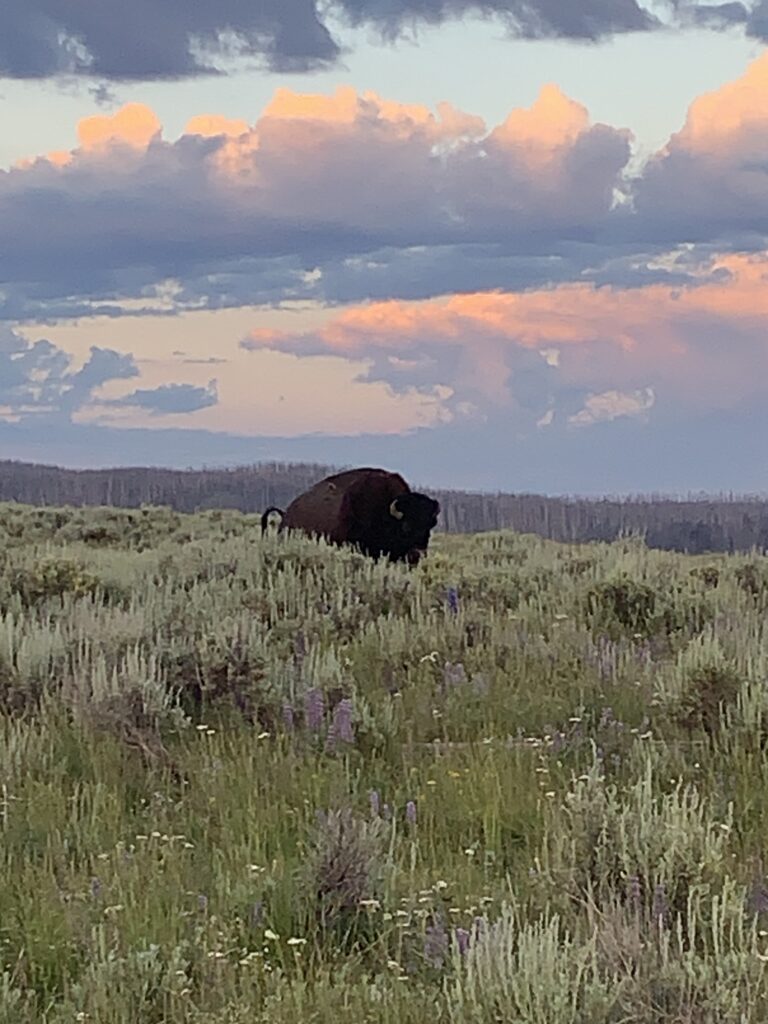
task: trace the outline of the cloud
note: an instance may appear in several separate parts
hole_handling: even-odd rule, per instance
[[[660,20],[636,0],[576,0],[564,4],[557,0],[340,0],[340,6],[354,24],[373,24],[379,27],[386,37],[393,38],[419,22],[433,25],[469,15],[500,16],[513,36],[527,39],[562,38],[593,41],[619,33],[650,30],[661,26]]]
[[[635,222],[643,233],[659,239],[669,238],[764,247],[768,230],[768,51],[751,63],[740,78],[695,99],[690,106],[684,126],[643,168],[633,187]]]
[[[91,347],[89,356],[79,369],[74,369],[72,356],[44,338],[30,343],[9,328],[0,326],[0,419],[9,422],[23,423],[30,420],[52,423],[70,422],[72,417],[91,401],[96,390],[108,382],[138,376],[139,371],[132,357],[109,349]]]
[[[0,309],[8,319],[29,316],[51,304],[57,314],[82,315],[84,301],[116,313],[121,299],[141,300],[156,309],[160,297],[176,307],[323,297],[323,271],[343,285],[357,276],[356,258],[383,253],[387,261],[418,259],[418,250],[478,249],[531,267],[554,249],[588,243],[609,219],[614,195],[630,153],[630,133],[590,122],[586,109],[549,84],[529,109],[513,111],[501,125],[489,129],[480,118],[440,103],[436,113],[423,106],[401,104],[343,87],[330,96],[300,95],[281,88],[252,128],[210,114],[193,119],[176,142],[165,141],[155,113],[141,104],[128,104],[114,115],[89,118],[79,124],[77,148],[26,161],[0,174],[0,236],[15,238],[14,246],[0,252]],[[169,280],[177,291],[157,296]]]
[[[80,122],[76,148],[24,161],[0,175],[0,236],[15,240],[0,252],[0,319],[173,314],[179,311],[302,302],[337,304],[369,299],[423,299],[446,293],[533,288],[573,281],[638,288],[653,282],[695,285],[716,252],[762,250],[768,242],[768,53],[761,56],[737,80],[695,100],[680,131],[631,177],[632,136],[628,130],[592,122],[585,107],[547,83],[529,108],[516,108],[497,126],[443,102],[432,109],[342,87],[327,96],[278,89],[253,126],[212,113],[192,117],[179,139],[166,140],[155,112],[138,103]]]
[[[328,25],[373,27],[389,42],[423,25],[435,25],[467,17],[495,17],[505,26],[510,37],[529,39],[565,39],[594,42],[623,33],[654,30],[693,23],[717,29],[744,22],[749,35],[764,36],[766,19],[764,2],[748,6],[734,1],[717,5],[674,2],[666,19],[653,12],[658,5],[631,0],[441,0],[331,0],[321,5],[314,0],[220,0],[215,4],[170,0],[129,8],[115,0],[92,4],[63,0],[5,0],[0,38],[0,77],[34,79],[79,76],[115,82],[183,79],[224,73],[248,60],[272,71],[292,72],[326,68],[340,63],[344,47]]]
[[[451,397],[445,388],[401,389],[396,392],[382,381],[364,381],[365,361],[328,355],[303,360],[289,354],[267,352],[247,353],[237,346],[253,316],[252,311],[230,311],[212,314],[201,312],[172,320],[144,318],[52,326],[56,341],[82,362],[91,338],[108,329],[113,346],[132,352],[141,377],[134,381],[112,381],[99,388],[75,417],[77,423],[129,429],[180,428],[246,436],[341,432],[354,436],[368,432],[391,435],[446,422],[451,416],[445,400]],[[308,321],[308,314],[290,313],[264,315],[266,320]],[[208,356],[212,349],[221,355]]]
[[[326,352],[367,363],[364,380],[386,382],[396,393],[403,389],[447,389],[445,403],[455,420],[507,415],[522,429],[562,422],[578,428],[624,416],[641,416],[674,408],[689,415],[715,409],[737,409],[742,403],[768,397],[768,295],[763,284],[768,274],[768,256],[722,256],[695,287],[677,288],[656,284],[628,289],[572,283],[524,293],[487,292],[415,302],[375,302],[341,311],[316,330],[295,333],[257,328],[240,343],[247,351],[277,350],[312,359]]]
[[[583,409],[568,418],[568,422],[575,426],[587,426],[600,422],[609,422],[623,416],[638,416],[644,414],[654,406],[655,396],[652,386],[629,393],[613,390],[587,396]]]
[[[116,0],[104,0],[100,4],[76,3],[72,0],[5,0],[0,38],[0,76],[29,79],[76,75],[119,81],[187,78],[218,73],[233,57],[258,58],[274,71],[308,70],[335,62],[341,50],[319,18],[314,0],[220,0],[216,4],[190,3],[185,0],[167,0],[128,7]]]
[[[747,22],[747,34],[763,41],[768,41],[768,0],[759,0],[749,14]]]
[[[216,405],[218,401],[217,382],[213,380],[204,387],[175,383],[163,385],[150,389],[138,389],[119,399],[110,400],[105,404],[126,407],[134,406],[148,411],[152,414],[170,414],[191,413]]]
[[[191,118],[179,138],[168,140],[154,111],[139,103],[79,123],[75,148],[26,161],[0,174],[0,236],[13,242],[0,250],[0,319],[81,318],[20,334],[0,328],[0,445],[26,457],[53,437],[58,458],[176,462],[293,458],[400,463],[412,478],[428,471],[449,484],[557,489],[686,486],[742,486],[757,479],[758,434],[768,426],[768,300],[764,284],[768,276],[768,54],[736,80],[693,101],[680,131],[630,178],[632,135],[624,129],[593,123],[583,105],[547,84],[530,108],[513,109],[497,126],[445,103],[431,109],[345,88],[324,96],[278,90],[253,125],[209,112]],[[711,14],[723,22],[740,14],[730,6]]]
[[[511,440],[529,437],[535,432],[592,431],[630,417],[653,424],[666,415],[680,424],[712,410],[733,411],[768,398],[768,348],[765,344],[768,304],[764,286],[768,257],[718,256],[692,286],[645,284],[629,288],[573,282],[515,293],[498,290],[422,300],[371,302],[338,310],[236,311],[188,314],[174,319],[129,319],[107,324],[60,325],[54,336],[61,346],[76,346],[82,362],[89,340],[109,328],[111,345],[135,353],[142,379],[104,384],[76,417],[77,422],[133,428],[176,426],[251,437],[400,435],[427,428],[440,434],[451,425],[502,423]],[[186,389],[168,386],[183,381]]]
[[[81,359],[45,338],[30,341],[6,327],[0,326],[0,423],[57,430],[76,423],[91,422],[113,409],[121,413],[140,410],[152,417],[179,416],[198,412],[216,405],[218,401],[217,380],[211,380],[201,387],[186,383],[165,383],[152,388],[138,388],[116,397],[109,397],[110,392],[124,390],[126,382],[142,376],[137,359],[131,354],[97,346],[90,346],[86,357]]]
[[[735,25],[743,24],[747,26],[747,34],[753,34],[753,14],[744,3],[732,0],[731,2],[697,5],[693,5],[686,18],[686,6],[682,7],[684,22],[690,18],[695,24],[716,29],[723,29]]]

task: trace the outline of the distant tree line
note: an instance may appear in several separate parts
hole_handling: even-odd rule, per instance
[[[233,508],[246,512],[260,511],[272,504],[282,508],[299,493],[327,474],[334,472],[334,468],[311,464],[269,463],[228,469],[176,470],[150,467],[86,470],[74,470],[36,464],[0,460],[0,501],[12,500],[33,505],[57,505],[138,507],[142,505],[164,505],[185,512],[217,508]]]
[[[727,495],[680,498],[641,496],[622,499],[594,499],[499,493],[494,494],[428,489],[442,502],[441,529],[451,532],[477,532],[509,528],[561,541],[610,541],[627,532],[642,533],[651,547],[695,553],[768,549],[768,499]],[[259,512],[271,504],[284,508],[296,495],[338,467],[276,462],[222,469],[176,470],[143,467],[118,469],[76,470],[0,459],[0,501],[14,501],[32,505],[119,506],[161,505],[187,512],[216,508],[234,508],[246,512]]]

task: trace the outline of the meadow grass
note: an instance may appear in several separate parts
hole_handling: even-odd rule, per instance
[[[741,1024],[768,1020],[768,883],[763,872],[768,836],[768,646],[768,560],[755,554],[690,558],[647,549],[639,539],[570,547],[510,532],[436,537],[427,560],[413,572],[297,537],[260,536],[257,517],[222,511],[186,516],[164,509],[37,509],[3,504],[0,514],[0,1024],[95,1022],[99,1024],[334,1024],[456,1022],[527,1024]]]

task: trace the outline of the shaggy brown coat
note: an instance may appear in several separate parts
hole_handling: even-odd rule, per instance
[[[393,560],[406,560],[414,565],[426,550],[431,530],[436,523],[440,508],[439,503],[433,499],[413,491],[400,474],[368,467],[344,471],[325,478],[292,501],[285,512],[272,506],[262,514],[262,532],[266,529],[270,513],[277,510],[283,516],[279,529],[296,529],[316,537],[322,536],[331,543],[356,545],[365,553],[376,557],[385,554]]]

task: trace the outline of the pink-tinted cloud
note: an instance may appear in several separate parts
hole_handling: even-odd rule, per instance
[[[6,316],[28,315],[33,294],[64,298],[76,316],[85,312],[79,296],[101,297],[109,313],[122,296],[138,299],[173,278],[177,305],[251,303],[267,298],[340,299],[350,288],[358,295],[367,277],[381,292],[398,294],[403,286],[388,282],[388,265],[400,261],[400,278],[431,294],[452,288],[445,278],[451,247],[468,246],[469,259],[487,263],[499,258],[523,259],[516,274],[541,275],[537,265],[553,247],[596,236],[609,223],[614,194],[630,152],[630,133],[590,122],[586,109],[547,84],[529,109],[513,110],[500,126],[487,126],[481,118],[441,102],[434,110],[340,87],[330,95],[301,94],[280,88],[252,126],[210,112],[191,119],[179,139],[167,140],[152,109],[131,103],[113,115],[86,119],[79,127],[77,147],[26,161],[0,176],[0,237],[15,238],[13,250],[0,250],[0,279],[17,283],[18,295],[5,298]],[[443,252],[414,273],[406,265],[435,246]],[[286,263],[263,263],[240,271],[241,262],[279,259]],[[495,274],[511,280],[506,266]],[[386,253],[367,261],[365,254]],[[478,246],[495,247],[485,255]]]
[[[257,330],[244,340],[243,347],[250,350],[271,349],[307,356],[332,353],[370,361],[370,378],[386,380],[393,386],[450,387],[453,400],[476,412],[519,405],[532,387],[539,403],[529,411],[544,417],[561,395],[585,395],[583,408],[569,411],[574,423],[581,424],[649,411],[657,400],[692,410],[735,408],[768,392],[768,257],[726,256],[717,261],[713,270],[722,270],[694,288],[674,289],[660,285],[629,289],[572,284],[527,293],[476,293],[416,303],[385,302],[344,310],[316,331],[294,334]]]
[[[374,244],[472,236],[475,220],[493,217],[496,227],[519,228],[543,217],[549,225],[590,224],[609,213],[613,190],[629,157],[629,132],[590,123],[587,110],[547,84],[530,109],[513,111],[503,124],[489,129],[481,118],[440,102],[436,113],[419,104],[403,104],[341,86],[331,95],[304,95],[280,88],[252,127],[210,113],[190,120],[182,137],[174,143],[163,141],[157,115],[142,104],[130,104],[113,115],[85,119],[78,127],[79,145],[68,157],[58,154],[19,166],[6,180],[4,189],[22,193],[26,187],[76,193],[85,176],[95,196],[113,188],[105,162],[121,166],[127,147],[143,155],[143,161],[131,161],[133,188],[126,186],[126,201],[137,190],[166,189],[172,180],[180,201],[194,185],[201,204],[251,218],[285,222],[307,231],[317,225],[349,233],[375,233]]]
[[[112,115],[96,115],[81,119],[77,126],[78,148],[74,151],[51,151],[42,159],[58,168],[65,168],[73,163],[78,157],[93,160],[101,156],[114,160],[121,152],[124,156],[127,149],[137,154],[145,153],[151,142],[160,139],[163,127],[156,114],[146,105],[139,103],[128,103]],[[29,158],[18,161],[16,168],[23,170],[32,166],[35,161]]]
[[[629,157],[630,133],[590,123],[586,109],[565,97],[555,85],[546,85],[530,109],[514,110],[502,125],[489,130],[481,118],[460,111],[446,103],[439,104],[437,115],[421,105],[405,105],[383,99],[370,92],[360,95],[350,87],[339,87],[333,96],[304,96],[280,89],[251,132],[229,142],[214,162],[246,191],[249,203],[269,195],[271,210],[310,222],[342,223],[350,228],[380,231],[383,240],[407,223],[420,228],[423,237],[461,235],[466,228],[489,216],[510,229],[534,223],[591,224],[610,210],[613,190]]]
[[[252,321],[252,310],[226,310],[194,313],[172,318],[92,318],[78,323],[67,321],[49,327],[52,357],[76,371],[89,361],[93,349],[107,337],[113,351],[128,359],[134,370],[130,378],[115,374],[98,385],[78,405],[72,422],[85,426],[130,429],[170,428],[247,437],[347,434],[403,435],[417,428],[434,428],[450,419],[447,388],[394,390],[383,382],[362,380],[368,367],[365,361],[325,354],[313,359],[301,359],[291,354],[271,352],[248,353],[237,344]],[[37,342],[39,331],[28,327],[18,339],[17,350],[28,354],[21,359],[13,348],[7,362],[19,373],[29,365],[30,388],[33,392],[40,368],[32,356],[45,353]],[[317,323],[317,314],[273,311],[263,313],[264,324]],[[9,397],[3,393],[2,328],[0,324],[0,399]]]
[[[119,314],[121,298],[153,298],[153,287],[173,296],[170,309],[243,305],[293,299],[338,303],[376,297],[401,298],[591,281],[624,284],[661,280],[695,283],[697,266],[715,251],[760,250],[768,246],[768,58],[767,54],[749,66],[741,79],[693,102],[685,125],[633,180],[626,178],[632,138],[628,130],[591,122],[587,109],[549,82],[529,108],[516,108],[497,126],[444,102],[434,110],[342,86],[326,96],[279,89],[252,125],[209,112],[190,119],[180,139],[166,140],[154,111],[132,103],[111,116],[86,119],[78,128],[79,144],[67,153],[53,153],[0,173],[0,238],[13,238],[14,246],[0,247],[0,278],[13,286],[0,295],[0,316],[17,320],[39,307],[83,315],[82,297],[95,297]],[[689,241],[699,242],[702,251],[686,252]]]
[[[680,240],[732,238],[747,234],[765,235],[768,230],[768,51],[751,63],[740,78],[694,100],[689,109],[685,124],[643,168],[634,190],[638,217],[648,228],[660,223],[662,231],[675,233]],[[681,224],[688,226],[688,239],[681,238]]]
[[[248,125],[246,121],[241,119],[230,119],[217,114],[204,114],[191,117],[185,127],[183,135],[200,135],[205,137],[218,136],[237,136],[247,133]]]
[[[742,77],[695,99],[690,105],[685,124],[681,130],[673,135],[664,152],[669,153],[679,149],[705,157],[734,160],[734,148],[740,153],[764,136],[768,117],[768,52],[764,52],[749,65]]]
[[[139,103],[130,103],[125,105],[113,115],[96,115],[81,120],[78,125],[78,134],[81,150],[87,152],[97,152],[109,149],[114,146],[128,146],[144,151],[153,139],[159,138],[161,133],[161,124],[156,114],[148,107]]]

